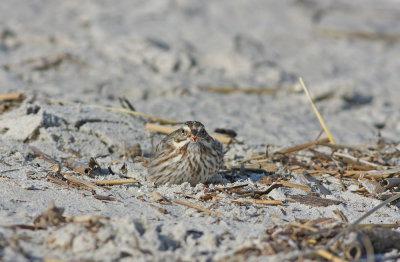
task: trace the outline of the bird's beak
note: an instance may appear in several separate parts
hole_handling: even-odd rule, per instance
[[[192,129],[190,138],[193,142],[197,142],[198,140],[197,134],[198,134],[197,130],[193,130]]]

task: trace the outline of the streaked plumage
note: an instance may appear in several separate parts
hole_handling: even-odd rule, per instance
[[[187,121],[182,127],[173,132],[168,135],[156,146],[153,157],[149,165],[148,170],[149,181],[157,185],[164,184],[169,182],[173,184],[179,184],[187,181],[193,186],[199,183],[204,183],[217,173],[222,166],[223,162],[223,149],[222,144],[218,141],[213,139],[206,131],[202,123],[195,121]]]

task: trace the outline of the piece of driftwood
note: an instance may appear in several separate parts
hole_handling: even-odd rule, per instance
[[[342,201],[327,199],[315,196],[307,195],[288,195],[289,198],[298,202],[302,204],[313,206],[324,206],[324,207],[332,205],[337,205],[343,202],[340,202]]]

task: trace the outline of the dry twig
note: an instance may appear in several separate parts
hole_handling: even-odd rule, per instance
[[[0,94],[0,101],[5,101],[20,100],[24,97],[22,93],[10,93],[8,94]]]
[[[191,203],[178,200],[174,200],[172,201],[178,204],[186,206],[200,211],[205,212],[218,216],[222,216],[223,214],[219,212],[214,211],[203,207],[201,207]]]
[[[94,181],[94,184],[101,186],[104,185],[121,185],[125,184],[138,183],[138,181],[136,179],[132,178],[130,179],[126,179],[108,180],[98,181]]]
[[[328,251],[323,249],[319,249],[316,251],[316,255],[317,254],[322,257],[328,260],[328,261],[339,262],[346,262],[346,260],[340,259],[342,258],[336,256]]]

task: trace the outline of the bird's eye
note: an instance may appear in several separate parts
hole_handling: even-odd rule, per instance
[[[183,129],[181,129],[181,134],[185,134],[185,130]]]

